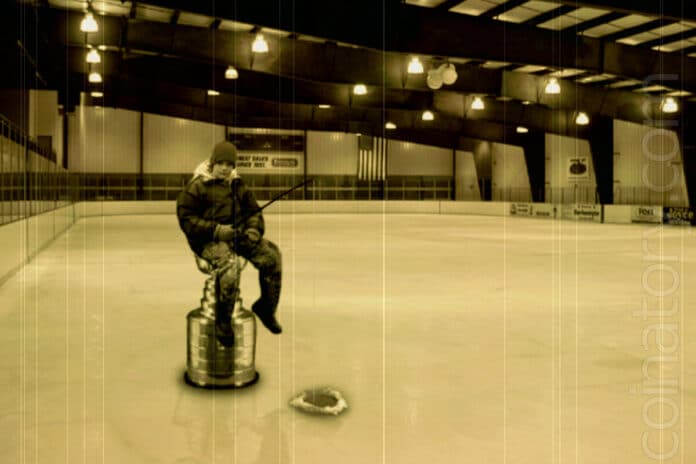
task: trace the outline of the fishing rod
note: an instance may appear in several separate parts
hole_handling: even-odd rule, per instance
[[[268,202],[263,206],[250,213],[248,213],[240,219],[235,222],[234,227],[235,229],[245,222],[249,218],[259,213],[269,206],[275,202],[293,191],[298,189],[314,181],[314,178],[309,178],[298,184],[282,192],[274,197]]]

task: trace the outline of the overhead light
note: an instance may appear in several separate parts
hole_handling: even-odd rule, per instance
[[[443,83],[447,85],[451,85],[457,80],[458,76],[455,66],[451,63],[448,63],[442,71],[442,75]]]
[[[331,105],[325,104],[320,104],[319,103],[318,108],[323,109],[327,109],[331,107]]]
[[[228,66],[225,72],[224,77],[227,79],[237,79],[238,77],[238,71],[232,66]]]
[[[522,126],[517,126],[516,128],[516,132],[521,134],[530,132],[528,131],[530,130],[526,127]]]
[[[522,104],[525,105],[531,105],[532,103],[532,102],[528,100],[526,100],[522,101]]]
[[[94,18],[93,13],[88,11],[85,15],[81,22],[80,27],[81,32],[98,32],[98,24]]]
[[[588,117],[587,113],[583,112],[578,112],[577,116],[575,121],[577,125],[588,125],[590,121],[589,117]]]
[[[86,55],[86,62],[89,63],[96,64],[101,62],[101,56],[97,50],[98,49],[92,48]]]
[[[385,128],[391,130],[396,129],[397,127],[394,123],[390,122],[388,122],[385,124]]]
[[[485,105],[481,97],[475,97],[471,105],[471,109],[476,110],[481,110],[485,109]]]
[[[413,57],[409,63],[408,68],[408,74],[421,74],[425,71],[424,70],[423,66],[418,57]]]
[[[425,121],[433,121],[434,119],[434,115],[431,111],[427,110],[422,113],[422,120]]]
[[[207,91],[207,95],[212,96],[219,96],[220,94],[220,92],[216,90],[210,89],[208,90]]]
[[[91,83],[101,83],[102,81],[102,77],[100,73],[96,72],[91,72],[88,77],[88,81]]]
[[[90,93],[91,97],[96,98],[100,98],[104,96],[103,92],[99,91],[93,91]]]
[[[676,113],[679,109],[678,103],[676,101],[673,97],[668,97],[663,100],[661,107],[662,112],[667,113]]]
[[[353,93],[356,95],[364,95],[367,93],[367,89],[365,85],[363,84],[356,84],[353,89]]]
[[[548,94],[560,94],[561,91],[560,86],[557,79],[555,78],[550,78],[548,82],[545,87],[545,93]]]
[[[269,50],[268,44],[264,38],[262,34],[258,33],[252,45],[252,52],[257,53],[267,53]]]

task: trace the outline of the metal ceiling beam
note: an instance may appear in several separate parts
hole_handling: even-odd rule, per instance
[[[427,9],[405,5],[399,11],[398,24],[394,27],[398,33],[392,41],[387,43],[388,50],[444,56],[452,56],[488,60],[584,69],[599,73],[608,72],[618,75],[642,79],[652,73],[652,63],[661,60],[662,53],[641,49],[642,56],[638,58],[634,47],[586,37],[561,37],[554,31],[457,14],[433,12]],[[661,72],[682,74],[682,69],[696,70],[696,60],[686,59],[682,62],[672,63],[671,67],[663,67]],[[606,51],[609,47],[612,51],[618,48],[637,58],[636,62],[629,62]],[[686,72],[684,76],[684,87],[696,89],[696,75]],[[461,35],[431,34],[435,30],[460,30],[468,32]],[[471,40],[476,37],[489,37],[487,41]],[[553,43],[555,47],[549,47],[548,43]],[[613,57],[611,61],[606,58]]]
[[[192,81],[181,73],[171,76],[163,65],[153,66],[162,70],[163,74],[155,79],[151,70],[131,75],[129,67],[126,74],[115,75],[105,74],[105,84],[98,87],[103,88],[108,100],[113,95],[136,95],[138,99],[146,100],[150,99],[201,106],[213,105],[217,111],[234,113],[244,119],[273,115],[295,117],[297,126],[303,124],[302,112],[308,109],[320,117],[336,120],[355,120],[361,117],[382,123],[385,117],[393,119],[402,130],[420,130],[434,124],[442,130],[456,133],[463,122],[495,123],[512,130],[518,125],[523,125],[534,131],[546,132],[575,136],[590,129],[580,128],[574,124],[575,111],[565,110],[551,110],[538,105],[530,106],[487,99],[485,111],[475,111],[470,108],[472,97],[449,98],[442,94],[428,106],[415,102],[401,102],[388,94],[378,95],[371,101],[337,105],[329,111],[319,111],[316,104],[327,102],[322,96],[313,99],[302,90],[289,91],[268,86],[263,93],[246,93],[242,88],[221,89],[222,95],[215,97],[206,96],[206,86]],[[86,91],[84,77],[77,76],[83,67],[78,65],[71,91],[75,95],[81,90]],[[436,115],[436,123],[423,122],[420,116],[424,108],[432,109]],[[293,98],[300,93],[303,98]]]
[[[696,27],[695,29],[687,30],[679,33],[663,36],[659,38],[649,41],[640,43],[639,46],[644,47],[653,48],[651,47],[667,44],[681,40],[685,40],[696,36]]]
[[[575,11],[577,8],[571,7],[573,6],[564,5],[559,6],[559,7],[531,18],[528,20],[520,23],[527,26],[536,26],[545,22]]]
[[[133,0],[131,6],[131,8],[128,15],[130,19],[136,19],[137,13],[137,11],[138,1]],[[177,14],[177,18],[178,20],[178,16]]]
[[[312,106],[263,101],[241,97],[208,99],[195,97],[188,89],[173,85],[152,87],[148,83],[140,87],[133,85],[123,86],[121,82],[106,82],[107,91],[104,99],[95,100],[101,105],[154,113],[240,127],[276,127],[368,133],[376,135],[386,134],[399,139],[457,149],[456,143],[462,137],[474,137],[502,143],[512,143],[520,138],[512,127],[496,121],[478,120],[463,120],[440,115],[435,122],[424,122],[407,112],[374,110],[344,109],[318,110]],[[383,125],[385,120],[394,121],[398,127],[396,131],[386,131]]]
[[[185,97],[203,107],[210,99],[204,93],[215,80],[226,95],[215,99],[216,108],[226,100],[237,103],[230,105],[229,111],[254,119],[260,108],[267,107],[275,111],[278,104],[289,105],[283,110],[289,119],[298,115],[298,105],[314,105],[326,102],[327,97],[350,113],[350,117],[333,117],[337,120],[354,120],[357,114],[386,110],[400,117],[399,125],[407,130],[417,130],[420,113],[424,108],[423,95],[436,95],[431,107],[438,113],[438,125],[455,124],[450,121],[472,120],[514,127],[518,123],[540,131],[575,135],[578,130],[573,121],[576,101],[588,105],[588,113],[641,122],[647,117],[642,113],[642,103],[647,97],[625,92],[582,93],[587,89],[564,81],[561,97],[548,97],[542,93],[544,77],[482,69],[476,67],[458,66],[460,77],[454,92],[443,91],[431,92],[422,82],[402,84],[401,77],[406,64],[402,57],[396,56],[396,61],[390,61],[392,55],[368,50],[300,42],[278,47],[278,54],[259,61],[254,65],[262,68],[259,74],[253,66],[246,79],[226,82],[221,78],[226,62],[210,67],[216,56],[233,56],[237,46],[249,50],[251,37],[238,41],[221,40],[228,31],[212,31],[201,28],[132,22],[128,30],[129,41],[135,49],[148,47],[155,52],[166,51],[190,58],[160,59],[144,56],[127,59],[106,56],[102,65],[105,75],[126,85],[137,79],[149,81],[148,91],[140,94],[145,99],[169,81],[187,87]],[[493,95],[509,95],[559,109],[554,110],[538,105],[524,108],[518,103],[502,103],[489,100],[486,112],[469,111],[469,96],[459,92],[477,82],[494,83]],[[365,69],[371,70],[377,87],[368,98],[353,100],[346,77],[362,77]],[[75,94],[84,88],[86,67],[81,43],[76,43],[76,53],[71,54],[72,73],[82,76],[71,92]],[[105,27],[101,37],[116,39],[121,36],[120,26]],[[250,98],[266,102],[262,104],[239,106],[239,98]],[[287,58],[293,55],[309,59],[299,63]],[[293,69],[301,69],[304,74],[300,77],[291,75]],[[479,79],[477,73],[486,73],[490,78]],[[211,43],[219,44],[221,48],[215,48]],[[320,82],[328,76],[330,82]],[[171,97],[161,96],[164,102]],[[283,55],[284,48],[290,55]],[[282,68],[284,61],[289,68]],[[304,119],[297,117],[298,124]]]
[[[648,125],[659,124],[664,117],[659,108],[661,102],[660,98],[645,94],[621,90],[615,90],[601,87],[578,85],[565,80],[559,80],[561,95],[548,95],[543,91],[548,78],[506,71],[503,75],[503,86],[502,93],[519,100],[527,100],[533,102],[542,107],[583,111],[588,113],[591,118],[598,117],[620,119]],[[644,80],[643,86],[655,84],[657,73],[653,78]],[[667,116],[666,120],[678,120],[678,116]],[[682,106],[687,107],[686,102],[682,102]]]
[[[338,79],[329,63],[348,63],[343,68],[345,81],[352,81],[368,72],[384,69],[387,79],[403,80],[404,65],[395,65],[392,57],[413,54],[438,57],[457,56],[482,60],[544,65],[553,68],[577,68],[599,73],[608,72],[619,76],[643,79],[653,72],[654,63],[662,62],[661,72],[679,74],[684,88],[696,91],[696,59],[683,57],[678,62],[668,59],[669,54],[590,38],[574,36],[570,38],[553,31],[450,13],[424,14],[433,12],[428,9],[414,7],[406,10],[391,40],[392,47],[373,49],[359,49],[337,46],[330,50],[323,44],[272,37],[267,37],[273,52],[263,59],[272,64],[291,66],[299,73],[307,71],[323,61],[323,70],[330,79]],[[250,45],[252,38],[251,34],[207,30],[202,28],[138,21],[128,24],[128,45],[136,50],[139,45],[164,52],[171,52],[171,36],[177,35],[178,53],[202,55],[214,50],[215,59],[230,57],[236,61],[251,61]],[[71,20],[53,21],[57,39],[72,35],[75,27]],[[105,27],[96,40],[114,40],[120,34],[120,27]],[[464,30],[466,34],[457,35],[433,34],[432,30]],[[307,68],[295,66],[305,53],[310,54]],[[262,65],[258,57],[254,60],[254,68]],[[485,41],[470,39],[483,36],[491,38]],[[424,15],[422,19],[411,15],[420,11]],[[312,63],[318,52],[321,59]],[[356,40],[360,32],[353,30]],[[627,59],[621,53],[632,58]]]
[[[610,12],[600,16],[596,18],[585,21],[569,27],[563,30],[564,32],[567,31],[572,32],[577,34],[581,32],[592,28],[621,18],[626,16],[626,14],[617,12]]]
[[[421,83],[419,87],[413,84],[404,88],[397,83],[393,86],[369,86],[367,96],[353,96],[351,83],[336,83],[311,80],[302,77],[240,69],[240,77],[236,80],[226,80],[222,78],[226,64],[220,63],[213,65],[179,59],[148,56],[122,57],[112,53],[106,53],[102,64],[98,66],[104,73],[118,79],[132,78],[171,81],[205,90],[213,87],[219,91],[257,98],[316,105],[329,104],[336,106],[406,109],[414,111],[447,109],[458,117],[464,117],[474,92],[452,91],[433,92]],[[505,95],[518,101],[504,103],[489,99],[492,108],[497,108],[509,118],[513,118],[516,110],[524,106],[519,102],[526,100],[534,103],[548,115],[536,119],[547,122],[528,124],[550,131],[555,131],[546,123],[553,120],[554,111],[575,111],[578,107],[578,102],[582,102],[582,110],[595,114],[641,122],[645,119],[643,109],[648,96],[617,90],[609,90],[577,85],[561,79],[562,93],[558,96],[546,95],[543,91],[548,77],[471,67],[471,73],[461,65],[459,70],[461,82],[479,82],[481,76],[489,76],[487,80],[495,83],[495,88],[488,95]],[[80,47],[76,47],[69,58],[61,57],[61,61],[68,62],[72,73],[87,73]]]
[[[494,18],[502,14],[527,2],[529,0],[510,0],[505,2],[482,13],[479,17],[486,18]]]
[[[434,8],[436,9],[446,11],[447,11],[456,6],[464,2],[466,0],[446,0],[441,3]]]
[[[576,7],[586,7],[602,9],[628,14],[639,14],[653,17],[670,19],[675,21],[688,20],[696,20],[696,2],[687,1],[636,0],[556,0],[556,2]]]
[[[661,79],[665,81],[669,87],[696,92],[696,60],[686,57],[679,53],[662,53],[640,47],[628,46],[615,43],[608,43],[604,48],[604,72],[620,76],[636,78],[646,83]]]
[[[629,92],[592,88],[561,80],[563,90],[561,96],[548,97],[543,92],[547,77],[460,65],[456,66],[459,77],[455,84],[435,93],[425,85],[424,76],[409,76],[405,74],[407,57],[368,50],[275,38],[271,48],[274,52],[250,65],[248,60],[252,35],[184,26],[173,27],[167,24],[134,22],[128,28],[128,42],[133,49],[145,50],[152,54],[167,53],[179,56],[158,60],[145,56],[130,55],[131,59],[104,58],[105,74],[149,76],[165,80],[170,76],[186,79],[185,83],[203,89],[212,88],[215,81],[217,90],[278,99],[294,98],[297,103],[382,106],[423,110],[435,95],[443,95],[437,101],[462,99],[471,93],[510,97],[519,100],[527,100],[557,110],[575,110],[581,101],[585,111],[640,122],[645,119],[641,111],[646,96]],[[72,19],[56,22],[60,30],[54,35],[79,41],[81,34],[71,39]],[[222,78],[226,64],[233,64],[240,70],[240,79],[231,82]],[[365,82],[371,90],[367,97],[353,97],[351,89],[354,82]],[[85,73],[85,66],[82,54],[77,52],[72,59],[72,72]],[[109,34],[109,22],[103,35],[106,44],[123,34]],[[66,62],[66,57],[56,57],[55,68]],[[235,57],[235,61],[216,61],[220,56]],[[82,52],[82,44],[76,43],[76,48]],[[554,130],[539,123],[540,128]],[[60,29],[67,23],[68,31]],[[117,65],[118,69],[105,69]]]
[[[194,2],[187,0],[147,0],[150,4],[172,9],[179,9],[218,18],[234,20],[312,36],[332,38],[338,41],[379,49],[389,46],[394,37],[407,36],[414,20],[432,36],[432,31],[443,30],[467,31],[466,27],[443,29],[432,27],[440,15],[459,17],[462,26],[469,26],[467,20],[474,22],[486,19],[486,15],[474,17],[405,4],[398,0],[385,0],[381,2],[370,0],[355,0],[351,2],[324,2],[313,0],[293,0],[291,8],[280,8],[277,0],[258,0],[251,2],[237,2],[221,3],[214,0],[202,0]],[[589,7],[630,14],[641,14],[673,21],[696,20],[696,2],[669,2],[649,0],[558,0],[559,3],[575,7]],[[482,26],[489,26],[494,28],[484,27],[486,37],[503,36],[503,27],[511,24],[501,24],[497,27],[479,23],[478,31]],[[512,6],[516,0],[502,4]],[[321,17],[323,21],[314,21],[315,17]]]
[[[215,31],[191,26],[174,26],[162,23],[131,22],[126,32],[119,30],[120,24],[117,18],[105,18],[105,30],[99,39],[101,44],[118,46],[125,33],[130,48],[153,54],[163,54],[176,57],[186,62],[199,62],[201,66],[205,64],[234,65],[239,71],[253,71],[314,81],[350,85],[360,82],[370,85],[432,92],[425,83],[425,75],[409,75],[406,71],[410,56],[278,37],[267,37],[272,52],[262,56],[255,56],[252,63],[251,44],[254,38],[252,34],[219,30]],[[454,85],[446,86],[442,90],[473,92],[484,94],[496,94],[500,88],[500,71],[465,65],[456,65],[459,76]],[[58,15],[52,23],[54,36],[59,41],[67,40],[69,46],[83,47],[84,35],[76,31],[79,14]],[[441,64],[444,60],[422,57],[424,67]],[[60,66],[60,60],[53,65]]]
[[[692,53],[696,53],[696,45],[688,47],[678,50],[672,53],[683,55],[685,56]]]
[[[602,36],[601,39],[606,42],[613,42],[617,40],[654,29],[662,26],[666,26],[674,23],[674,21],[661,19],[656,19],[646,23],[618,31],[614,33]]]

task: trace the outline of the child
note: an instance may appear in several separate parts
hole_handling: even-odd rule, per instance
[[[236,146],[224,140],[215,146],[209,161],[204,162],[196,168],[193,178],[179,195],[177,201],[177,213],[180,226],[193,252],[210,263],[219,273],[219,293],[216,308],[216,335],[223,345],[232,347],[234,340],[231,324],[231,313],[237,296],[239,283],[237,279],[236,253],[249,261],[258,269],[261,297],[251,306],[254,312],[268,330],[279,335],[283,330],[275,318],[281,287],[281,255],[277,246],[264,238],[264,219],[253,193],[247,189],[235,169],[237,156]]]

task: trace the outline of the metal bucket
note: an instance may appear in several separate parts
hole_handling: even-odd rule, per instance
[[[231,319],[231,323],[234,334],[234,345],[228,348],[219,343],[216,337],[214,315],[203,307],[192,310],[187,316],[187,369],[185,378],[188,383],[196,386],[210,388],[237,388],[247,386],[256,382],[259,376],[255,369],[255,357],[256,323],[254,315],[250,310],[244,308],[240,298],[235,305]]]

